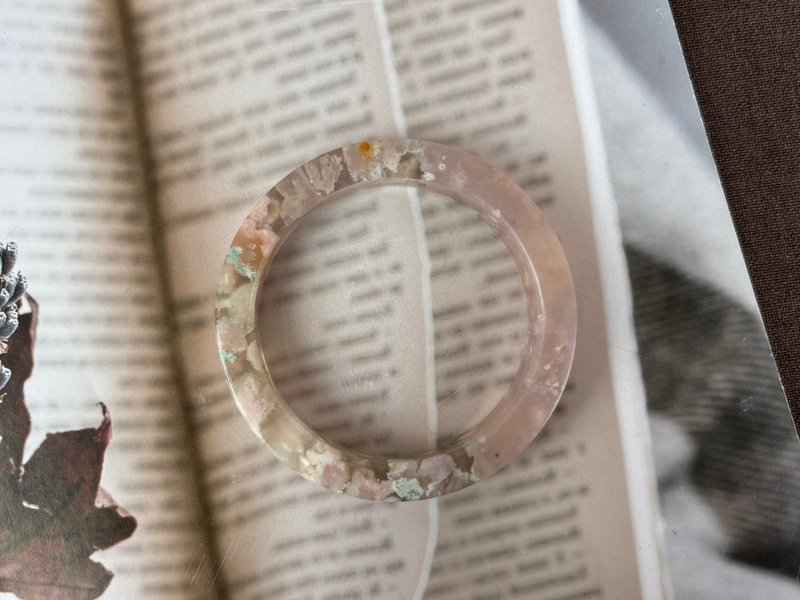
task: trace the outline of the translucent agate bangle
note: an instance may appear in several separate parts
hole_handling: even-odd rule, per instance
[[[215,314],[220,355],[229,386],[249,425],[283,462],[304,477],[337,492],[372,500],[419,500],[454,492],[492,475],[519,455],[542,429],[561,397],[572,362],[576,330],[576,303],[569,267],[558,238],[535,203],[508,176],[463,150],[435,143],[412,140],[374,140],[338,149],[319,156],[293,171],[259,201],[241,225],[230,247],[219,284]],[[527,339],[513,384],[484,419],[474,427],[428,451],[410,455],[388,456],[364,454],[325,439],[300,420],[277,390],[262,352],[257,325],[257,296],[279,247],[303,218],[319,206],[371,186],[422,186],[451,198],[478,212],[503,240],[521,276],[527,307]]]

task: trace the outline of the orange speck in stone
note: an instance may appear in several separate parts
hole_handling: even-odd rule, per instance
[[[373,152],[373,147],[371,143],[367,141],[363,141],[358,145],[358,149],[362,157],[362,159],[366,159],[371,157]]]

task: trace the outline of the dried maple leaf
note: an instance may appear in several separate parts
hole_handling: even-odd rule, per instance
[[[114,574],[88,557],[95,551],[109,547],[130,536],[136,528],[136,520],[114,502],[110,495],[99,487],[105,450],[111,439],[111,419],[106,407],[102,405],[102,421],[98,427],[49,434],[25,465],[21,464],[25,442],[30,430],[30,417],[24,401],[23,387],[32,370],[38,307],[30,297],[31,313],[19,316],[19,327],[10,340],[8,354],[4,355],[4,361],[13,374],[0,396],[0,591],[6,591],[28,600],[48,599],[71,600],[97,598],[106,588]]]

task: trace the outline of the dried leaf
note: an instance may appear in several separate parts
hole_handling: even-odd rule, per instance
[[[102,420],[98,427],[49,434],[23,467],[21,463],[24,444],[30,429],[30,417],[24,402],[23,387],[32,370],[38,306],[31,300],[32,312],[20,317],[20,327],[9,342],[9,350],[3,361],[12,368],[12,378],[6,387],[0,405],[0,456],[4,463],[0,475],[0,591],[11,592],[25,599],[89,600],[98,597],[108,585],[114,574],[89,558],[93,552],[113,545],[130,536],[136,528],[136,520],[114,502],[113,498],[99,486],[105,451],[112,437],[111,419],[107,408],[102,404]]]

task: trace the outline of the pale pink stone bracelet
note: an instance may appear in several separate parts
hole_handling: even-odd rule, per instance
[[[336,492],[372,500],[419,500],[453,492],[486,478],[508,464],[527,447],[549,419],[563,391],[573,359],[576,329],[576,301],[568,263],[556,235],[535,203],[503,173],[461,149],[417,140],[371,140],[325,153],[290,173],[255,205],[233,240],[219,284],[215,316],[220,354],[227,378],[237,404],[253,430],[263,439],[277,457],[302,476]],[[276,388],[263,357],[257,332],[257,294],[279,247],[301,219],[323,202],[330,202],[364,188],[383,185],[425,186],[478,212],[503,240],[520,274],[527,301],[528,334],[520,366],[508,391],[480,423],[432,450],[412,455],[394,456],[368,455],[324,439],[298,418]]]

